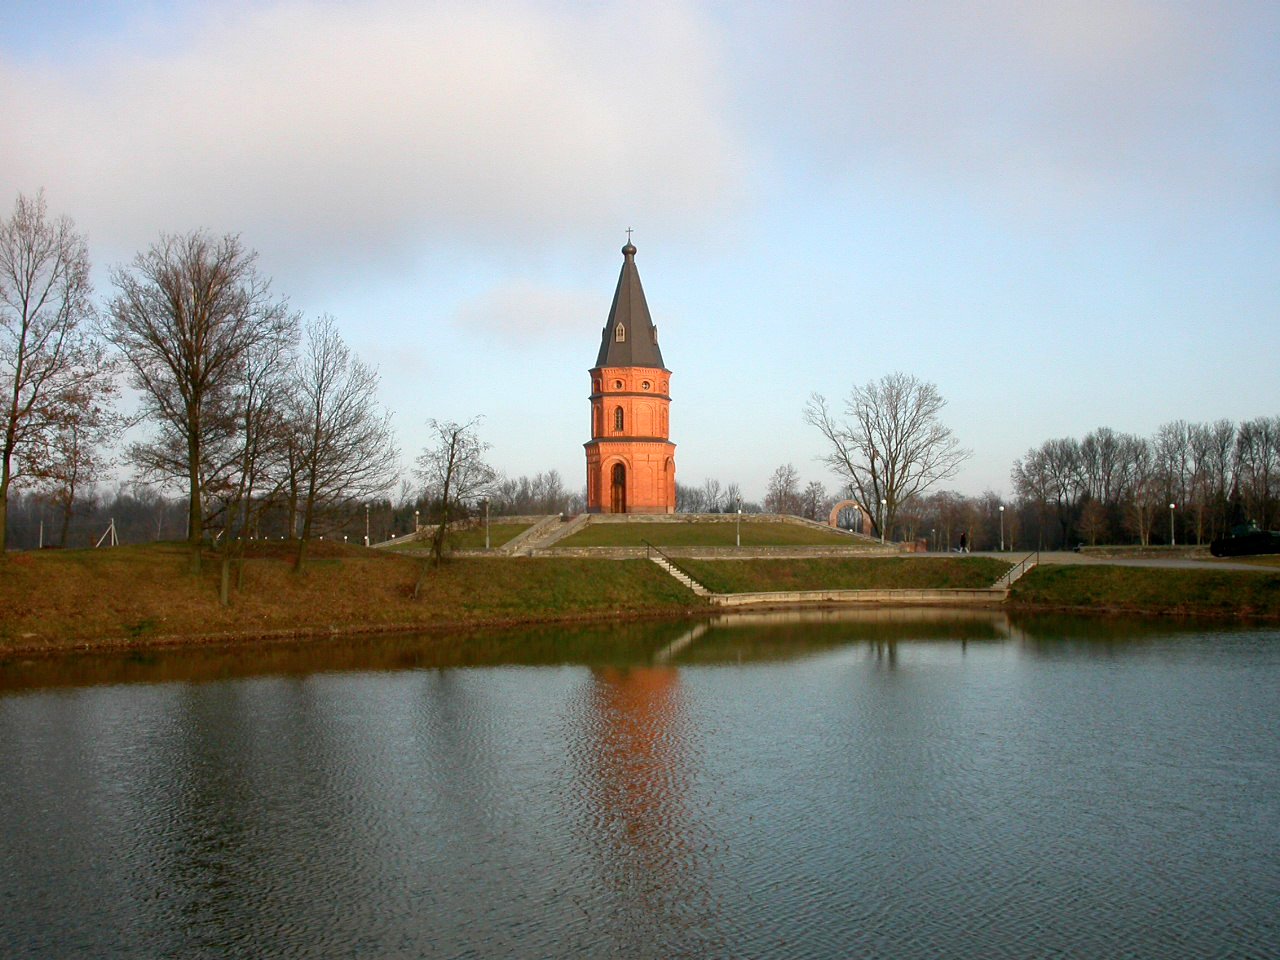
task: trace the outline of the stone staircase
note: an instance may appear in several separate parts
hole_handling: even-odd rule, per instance
[[[531,556],[564,538],[570,536],[588,523],[590,519],[590,514],[581,514],[571,519],[565,519],[558,515],[549,517],[521,536],[521,543],[511,552]]]
[[[523,554],[530,544],[537,541],[559,527],[561,523],[559,515],[551,515],[541,517],[529,527],[498,548],[496,552],[505,555],[518,555]]]
[[[994,583],[992,589],[1007,590],[1018,580],[1037,565],[1039,554],[1027,554],[1023,560],[1015,564],[1002,576]]]
[[[709,596],[711,592],[698,582],[677,567],[663,556],[650,556],[651,560],[692,591],[697,595],[702,597]]]

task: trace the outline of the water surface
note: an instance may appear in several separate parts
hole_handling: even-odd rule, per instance
[[[1119,622],[887,611],[819,621],[791,618],[422,638],[274,648],[260,655],[215,650],[9,665],[0,671],[0,806],[0,956],[538,957],[1280,956],[1280,631]]]

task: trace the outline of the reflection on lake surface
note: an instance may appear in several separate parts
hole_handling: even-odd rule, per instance
[[[0,665],[0,956],[749,957],[1280,956],[1280,630],[889,610],[833,615],[506,632],[454,638],[391,638],[246,651],[178,652]]]

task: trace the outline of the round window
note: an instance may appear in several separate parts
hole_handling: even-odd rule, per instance
[[[623,382],[620,380],[615,380],[613,385],[614,389],[620,390],[623,386]]]
[[[646,391],[651,389],[651,382],[646,380],[642,382],[642,389]]]

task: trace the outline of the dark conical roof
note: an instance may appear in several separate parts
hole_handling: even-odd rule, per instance
[[[602,341],[595,367],[616,366],[620,367],[635,366],[665,369],[657,339],[657,332],[650,315],[634,259],[636,249],[629,241],[622,249],[624,261],[610,312],[602,334]],[[618,333],[618,326],[622,326],[622,339]]]

